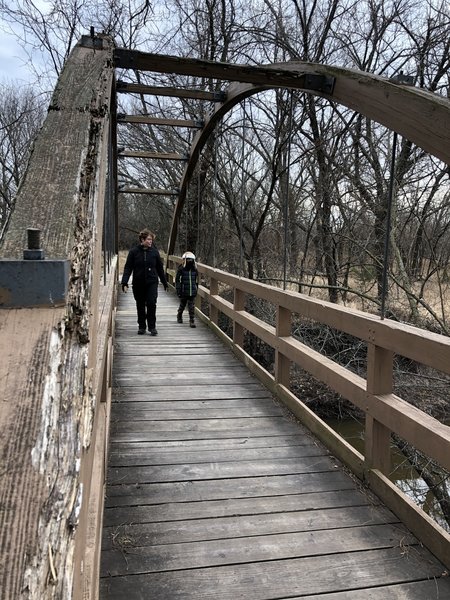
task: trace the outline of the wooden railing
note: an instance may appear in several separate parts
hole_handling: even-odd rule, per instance
[[[198,268],[202,278],[196,307],[199,318],[210,326],[270,391],[286,405],[316,436],[384,501],[408,527],[446,566],[450,568],[450,535],[389,480],[391,433],[396,434],[442,466],[445,470],[450,471],[450,428],[393,394],[393,356],[397,354],[450,375],[450,338],[396,322],[289,291],[285,291],[200,264]],[[290,389],[290,365],[297,365],[334,390],[365,413],[365,448],[364,455],[356,450],[309,409]],[[293,337],[291,333],[293,315],[301,316],[354,336],[367,344],[367,380],[312,349]],[[274,375],[270,374],[244,350],[244,331],[249,332],[274,349],[275,353]],[[275,325],[266,322],[246,311],[246,302],[250,296],[271,304],[276,312]],[[226,315],[233,324],[232,338],[219,328],[219,313]],[[173,279],[180,258],[170,256],[168,262],[168,275]],[[207,302],[209,317],[201,309],[202,299]],[[232,291],[233,302],[223,298],[225,291],[230,298]]]

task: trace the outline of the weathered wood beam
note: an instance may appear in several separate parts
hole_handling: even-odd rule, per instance
[[[118,158],[130,157],[131,158],[145,158],[163,160],[188,161],[188,156],[175,153],[163,153],[140,151],[133,151],[125,150],[118,153]]]
[[[224,101],[226,96],[224,92],[210,92],[199,90],[170,87],[152,86],[125,82],[118,80],[116,86],[116,93],[134,93],[147,95],[164,96],[195,99],[204,100],[208,100],[214,102],[219,102]]]
[[[167,126],[194,128],[201,128],[204,124],[200,121],[176,119],[167,119],[147,116],[145,115],[121,115],[123,114],[117,116],[117,123],[130,123],[147,124]]]
[[[102,303],[102,241],[110,126],[110,105],[113,95],[112,41],[104,37],[101,47],[93,41],[91,49],[77,44],[66,62],[55,89],[46,119],[34,143],[26,174],[16,198],[16,204],[0,249],[0,257],[22,257],[27,227],[39,229],[46,257],[70,260],[71,268],[65,306],[52,308],[0,309],[0,379],[2,383],[0,406],[0,454],[1,458],[0,511],[1,542],[0,547],[0,598],[5,599],[52,600],[65,598],[75,600],[97,597],[98,553],[102,503],[106,444],[102,432],[110,420],[105,407],[100,406],[100,390],[105,390],[112,345],[109,335],[116,288],[115,267],[109,271],[108,292]]]
[[[334,76],[323,74],[317,72],[309,73],[309,68],[303,68],[303,63],[297,63],[298,69],[290,69],[278,65],[267,66],[237,65],[204,60],[146,53],[116,47],[114,54],[114,63],[116,67],[120,68],[195,76],[209,79],[213,78],[217,79],[262,85],[270,87],[286,87],[308,89],[312,89],[332,95],[335,80]]]
[[[178,196],[178,190],[157,189],[132,187],[124,187],[118,189],[119,193],[126,194],[142,194],[153,195]]]

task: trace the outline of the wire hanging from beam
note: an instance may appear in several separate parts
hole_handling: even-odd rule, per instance
[[[286,184],[284,208],[284,244],[283,267],[283,290],[286,290],[287,272],[288,250],[288,227],[290,188],[290,172],[291,150],[293,115],[293,92],[291,89],[290,94],[289,118],[288,123],[288,139],[286,160],[285,173]]]
[[[382,281],[381,314],[381,320],[384,320],[385,316],[385,306],[387,294],[389,264],[388,266],[389,256],[391,221],[394,185],[397,138],[397,132],[394,131],[393,134],[390,170],[390,177],[388,195],[388,200],[386,220],[386,228],[384,249]]]
[[[240,210],[240,222],[239,226],[240,230],[240,276],[243,277],[243,218],[245,186],[244,171],[245,148],[246,132],[246,123],[245,98],[242,103],[243,114],[242,127],[242,142],[241,165],[241,187]]]
[[[216,128],[213,151],[214,161],[214,171],[213,175],[214,179],[213,184],[213,197],[212,202],[213,224],[213,267],[216,268],[216,222],[217,216],[216,212],[217,192],[217,177],[218,179],[217,160],[218,150],[219,124]]]
[[[191,250],[195,252],[197,256],[199,253],[200,237],[200,225],[201,221],[200,217],[201,209],[201,186],[200,169],[198,173],[197,194],[197,223],[196,248]]]

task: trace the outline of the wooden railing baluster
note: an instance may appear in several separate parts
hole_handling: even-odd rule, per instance
[[[366,413],[365,434],[365,449],[366,467],[379,469],[384,475],[389,475],[391,468],[390,449],[391,431],[373,417],[370,413],[370,406],[372,402],[370,396],[377,395],[391,394],[393,385],[393,352],[370,343],[368,345],[367,368],[367,379],[368,409]]]
[[[283,385],[288,388],[290,387],[290,372],[291,362],[289,358],[280,352],[278,348],[275,351],[275,379],[277,383]],[[276,333],[278,337],[286,337],[291,335],[291,311],[281,306],[277,306]]]
[[[239,347],[243,348],[244,344],[244,328],[240,324],[233,320],[233,342]],[[234,311],[241,311],[245,309],[246,294],[238,288],[234,288]]]

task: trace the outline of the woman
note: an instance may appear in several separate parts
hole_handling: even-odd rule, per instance
[[[153,244],[155,235],[146,228],[139,233],[139,243],[129,251],[121,281],[122,291],[126,292],[128,288],[128,282],[132,274],[132,290],[136,302],[138,322],[138,334],[143,335],[146,331],[146,325],[152,337],[157,335],[156,324],[156,307],[158,292],[158,277],[167,292],[168,286],[159,252]]]

